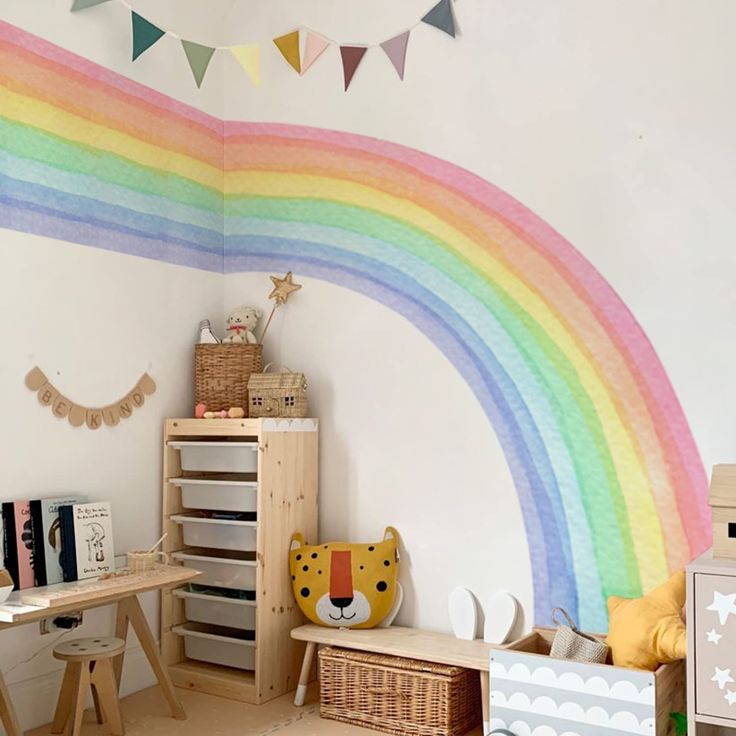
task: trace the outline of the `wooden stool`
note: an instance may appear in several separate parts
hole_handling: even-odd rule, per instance
[[[113,637],[92,637],[66,641],[56,646],[53,651],[54,657],[67,663],[57,706],[51,729],[52,735],[64,732],[70,736],[79,736],[87,691],[89,687],[92,692],[98,723],[108,722],[114,735],[123,736],[124,730],[118,697],[118,688],[112,662],[113,658],[122,653],[125,648],[125,640]]]

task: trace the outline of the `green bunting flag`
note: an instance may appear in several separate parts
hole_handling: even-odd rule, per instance
[[[420,20],[427,24],[433,26],[446,33],[454,38],[456,34],[455,23],[452,8],[451,0],[441,0]]]
[[[110,1],[108,0],[74,0],[71,10],[73,12],[81,10],[101,4]]]
[[[132,11],[132,24],[133,46],[132,60],[134,61],[143,53],[158,41],[166,32],[148,21],[134,11]]]
[[[209,64],[215,51],[215,48],[184,40],[181,43],[184,50],[198,88],[200,88]]]

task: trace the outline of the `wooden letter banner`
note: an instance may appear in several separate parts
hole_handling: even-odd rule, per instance
[[[63,395],[50,383],[45,375],[38,367],[34,367],[25,377],[25,384],[29,390],[36,392],[39,401],[42,405],[50,408],[54,416],[60,419],[67,419],[72,426],[79,427],[84,425],[93,430],[99,429],[102,425],[115,426],[123,419],[130,417],[134,409],[141,408],[145,402],[145,396],[154,394],[157,386],[148,373],[144,373],[133,389],[117,402],[101,408],[89,408],[75,404]]]

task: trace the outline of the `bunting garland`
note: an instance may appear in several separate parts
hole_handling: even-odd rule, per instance
[[[412,31],[422,24],[436,28],[454,39],[458,36],[453,7],[453,0],[438,0],[413,26],[377,44],[341,44],[309,29],[301,28],[271,39],[285,61],[302,77],[331,45],[339,48],[343,71],[344,91],[348,90],[360,65],[369,49],[380,47],[392,65],[400,80],[404,80],[408,42]],[[156,25],[133,10],[126,0],[117,0],[130,11],[132,31],[132,60],[134,61],[166,35],[179,39],[197,88],[201,87],[213,56],[218,51],[228,51],[247,74],[253,85],[257,87],[261,85],[260,42],[227,46],[209,46],[185,39]],[[76,12],[107,3],[112,0],[72,0],[71,12]]]

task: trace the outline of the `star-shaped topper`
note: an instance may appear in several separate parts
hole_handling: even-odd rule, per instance
[[[302,288],[302,285],[294,283],[292,272],[287,272],[283,279],[276,276],[269,276],[275,287],[269,295],[269,299],[275,299],[278,306],[285,304],[290,294]]]
[[[736,615],[736,594],[729,594],[725,595],[715,590],[712,604],[705,609],[709,611],[718,612],[719,620],[721,626],[725,625],[730,615]]]

